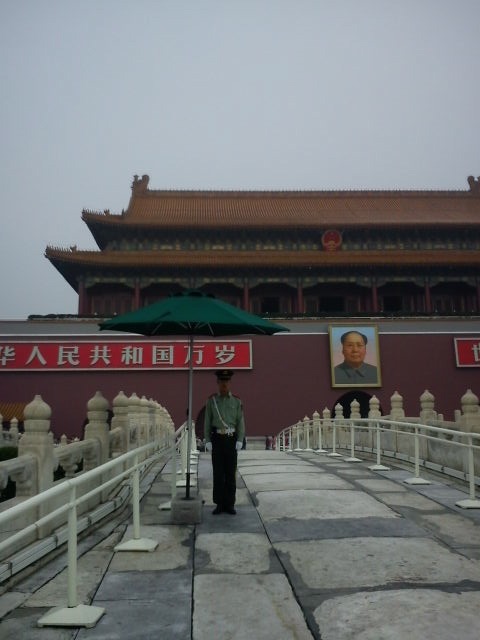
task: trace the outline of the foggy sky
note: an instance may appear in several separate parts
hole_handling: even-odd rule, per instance
[[[467,175],[480,176],[480,0],[41,0],[0,0],[0,205],[1,225],[0,319],[25,318],[30,314],[77,313],[77,295],[43,255],[47,245],[93,249],[97,247],[81,217],[82,208],[119,213],[128,205],[132,175],[148,173],[152,189],[467,189]]]

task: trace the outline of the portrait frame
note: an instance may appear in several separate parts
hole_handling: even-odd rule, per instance
[[[357,323],[355,324],[334,324],[329,326],[331,385],[334,388],[382,387],[379,341],[377,324]],[[349,367],[343,354],[342,336],[350,332],[355,332],[367,338],[366,351],[362,366],[359,370],[359,374],[354,374]]]

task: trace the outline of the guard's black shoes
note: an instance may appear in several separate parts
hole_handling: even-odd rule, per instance
[[[223,509],[221,507],[217,505],[215,509],[212,512],[213,515],[217,515],[222,513],[223,511]]]
[[[228,514],[235,515],[236,513],[236,511],[234,507],[230,507],[225,510]]]

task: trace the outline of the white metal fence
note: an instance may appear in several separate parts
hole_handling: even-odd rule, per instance
[[[133,520],[133,538],[116,546],[114,551],[152,551],[158,545],[157,541],[141,537],[140,512],[140,480],[145,471],[157,463],[170,459],[171,495],[173,500],[178,486],[185,486],[185,481],[188,456],[192,454],[187,451],[187,425],[183,424],[171,437],[162,437],[122,454],[95,468],[60,482],[55,486],[25,500],[0,513],[0,530],[3,534],[0,544],[0,583],[61,545],[67,543],[68,559],[68,573],[67,606],[48,613],[38,621],[38,626],[94,626],[104,612],[103,608],[84,605],[77,602],[77,539],[79,534],[121,507],[131,497]],[[108,497],[92,510],[85,511],[84,507],[91,500],[104,495]],[[42,535],[42,531],[52,530],[52,523],[59,520],[67,523],[48,535]],[[171,509],[171,500],[169,504],[159,505],[159,509]],[[23,520],[30,523],[19,528],[18,523]],[[57,505],[55,509],[50,509],[53,500]]]
[[[372,454],[376,457],[376,463],[369,467],[373,470],[389,470],[386,461],[394,459],[413,464],[414,475],[405,482],[412,484],[429,484],[428,480],[421,477],[421,468],[429,469],[452,476],[465,482],[468,498],[458,502],[457,506],[465,508],[480,508],[480,501],[475,496],[475,487],[480,484],[480,433],[459,431],[423,424],[377,418],[353,419],[321,418],[317,412],[311,419],[306,417],[301,421],[282,430],[277,436],[277,447],[283,451],[310,451],[329,456],[342,458],[344,461],[354,463],[362,460],[358,457],[362,452]]]

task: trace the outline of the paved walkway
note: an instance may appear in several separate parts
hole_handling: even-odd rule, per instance
[[[351,463],[321,454],[247,450],[239,453],[237,515],[211,515],[211,464],[207,453],[200,456],[198,468],[198,490],[205,502],[200,525],[170,525],[170,512],[158,508],[169,500],[170,480],[168,467],[151,471],[142,503],[141,536],[159,543],[153,552],[115,551],[116,544],[133,536],[129,515],[116,518],[79,543],[78,602],[104,608],[105,612],[93,628],[37,627],[38,620],[53,607],[67,605],[65,554],[60,555],[7,592],[0,598],[0,638],[107,640],[126,638],[130,640],[244,640],[308,640],[478,640],[480,633],[480,510],[461,510],[454,503],[467,496],[453,485],[435,480],[429,485],[409,485],[403,481],[412,475],[406,470],[371,471],[372,461]]]

